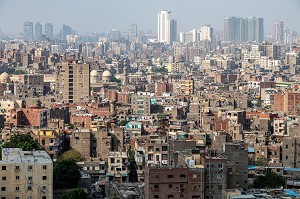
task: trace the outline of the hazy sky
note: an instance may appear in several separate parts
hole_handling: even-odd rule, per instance
[[[0,0],[0,28],[5,32],[22,32],[23,28],[23,22],[29,20],[29,21],[45,23],[50,22],[54,24],[54,32],[57,33],[61,27],[61,24],[68,24],[80,33],[95,32],[107,32],[114,28],[123,31],[128,30],[131,23],[137,23],[138,29],[146,31],[151,30],[156,32],[157,26],[157,12],[160,10],[168,10],[172,11],[172,17],[178,20],[178,31],[188,31],[194,28],[198,28],[206,24],[210,24],[217,30],[223,30],[223,16],[262,16],[265,20],[265,28],[267,32],[272,31],[272,24],[278,20],[284,21],[285,26],[295,30],[300,34],[300,0],[201,0],[84,0],[52,0],[48,1],[44,0]]]

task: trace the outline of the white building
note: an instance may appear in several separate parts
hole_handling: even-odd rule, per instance
[[[213,30],[211,26],[207,25],[205,26],[200,28],[200,41],[211,41],[212,39],[213,34]]]
[[[198,36],[199,34],[197,30],[195,29],[191,30],[193,31],[187,32],[180,32],[180,42],[183,43],[190,43],[198,41],[199,36],[198,38]]]
[[[172,44],[176,39],[177,35],[177,22],[175,19],[171,19],[171,12],[166,10],[165,10],[158,12],[158,40],[159,42],[163,42],[168,44]]]
[[[51,159],[49,155],[44,151],[23,151],[19,148],[3,148],[2,151],[2,159],[0,162],[1,175],[0,182],[0,192],[1,198],[28,199],[53,199],[53,164]]]

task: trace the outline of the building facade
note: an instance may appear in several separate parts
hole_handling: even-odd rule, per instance
[[[53,199],[53,164],[51,159],[48,154],[44,151],[23,151],[19,148],[3,148],[2,151],[2,159],[0,162],[1,175],[0,184],[1,188],[0,193],[2,199],[8,199],[12,198],[16,199],[20,199],[24,198],[29,199]]]

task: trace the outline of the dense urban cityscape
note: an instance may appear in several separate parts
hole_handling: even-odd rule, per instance
[[[8,34],[4,29],[0,30],[0,139],[1,156],[0,161],[0,199],[60,199],[111,198],[166,199],[170,198],[197,199],[213,199],[300,198],[300,38],[292,27],[286,27],[284,22],[279,20],[272,24],[265,24],[264,18],[259,16],[224,16],[223,21],[223,30],[217,30],[210,24],[181,32],[177,31],[180,25],[169,10],[162,10],[157,13],[157,31],[142,31],[137,24],[131,24],[125,32],[115,29],[107,33],[80,34],[69,25],[63,24],[58,32],[53,31],[57,28],[51,22],[25,21],[22,34]],[[266,26],[272,26],[272,34],[266,32]]]

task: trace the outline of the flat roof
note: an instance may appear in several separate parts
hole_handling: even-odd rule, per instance
[[[17,164],[28,163],[49,164],[52,164],[52,161],[49,155],[44,151],[36,150],[38,151],[22,151],[22,149],[20,148],[3,148],[2,151],[2,159],[0,162],[0,164],[7,164],[11,163],[14,164],[19,163]]]

